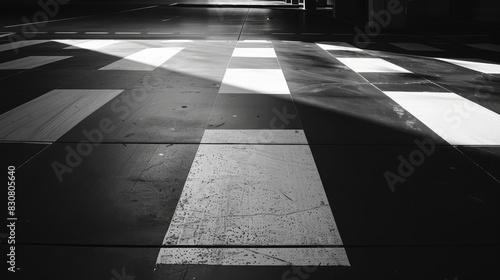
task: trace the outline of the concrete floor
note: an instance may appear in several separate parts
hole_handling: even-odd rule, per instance
[[[3,97],[0,107],[0,146],[2,167],[16,166],[16,276],[20,279],[222,279],[484,279],[496,275],[500,246],[500,43],[494,30],[484,28],[472,34],[466,28],[452,36],[429,29],[399,34],[393,32],[370,36],[370,44],[360,44],[353,25],[328,18],[324,11],[310,12],[276,2],[243,2],[234,7],[209,7],[199,0],[195,5],[171,6],[175,1],[135,3],[123,4],[67,4],[46,23],[23,23],[22,16],[30,18],[38,11],[16,10],[0,16],[0,83]],[[267,7],[244,7],[248,3]],[[9,234],[2,233],[2,246]]]

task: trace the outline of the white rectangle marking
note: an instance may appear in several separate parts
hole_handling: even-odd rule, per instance
[[[84,32],[84,34],[93,35],[102,35],[109,34],[109,32],[102,32],[97,31],[93,32]]]
[[[337,59],[357,73],[411,73],[411,72],[403,68],[382,59],[378,58],[335,58]]]
[[[327,51],[348,51],[363,52],[363,50],[352,46],[346,43],[336,43],[336,45],[325,44],[317,43],[318,46]]]
[[[31,56],[23,58],[3,63],[0,63],[0,70],[11,70],[32,69],[38,67],[55,62],[66,59],[72,56]]]
[[[449,92],[397,92],[385,91],[384,93],[413,115],[446,141],[452,145],[500,145],[500,115],[456,94]]]
[[[269,266],[350,266],[345,250],[341,248],[162,248],[157,260],[157,264],[193,264],[216,265],[237,265],[244,266],[248,265]]]
[[[48,40],[28,40],[26,41],[18,41],[10,43],[0,45],[0,52],[6,51],[13,50],[25,47],[39,44],[48,42]]]
[[[219,92],[220,93],[243,93],[250,94],[254,93],[263,94],[290,94],[284,75],[281,69],[227,69],[224,76]]]
[[[164,63],[183,49],[184,48],[178,47],[172,47],[168,48],[150,48],[142,50],[113,63],[99,69],[100,70],[116,70],[139,71],[151,71],[155,69]]]
[[[115,32],[116,35],[139,35],[143,33],[140,32]]]
[[[255,246],[276,245],[292,247],[298,245],[342,245],[342,241],[339,233],[310,149],[308,145],[224,145],[200,144],[173,217],[163,243],[165,245],[236,245]],[[339,248],[337,252],[342,258],[331,252],[325,253],[327,261],[312,260],[306,255],[316,249],[300,250],[296,262],[288,260],[284,262],[314,264],[335,263],[349,264],[344,250]],[[176,252],[166,249],[161,251],[157,262],[164,263],[175,261],[176,256],[182,259],[184,254],[190,254],[189,249],[180,249]],[[255,260],[254,254],[242,254],[238,261],[230,261],[226,264],[235,265],[244,261],[258,265],[282,265],[283,262],[270,263],[265,259]],[[195,263],[202,263],[207,260],[206,256],[191,260]],[[231,249],[222,249],[220,253],[227,257],[231,255]],[[239,131],[235,131],[234,139],[245,137]],[[268,253],[279,253],[280,249],[273,248]],[[292,252],[296,249],[286,248],[282,252]],[[207,251],[210,255],[214,251]],[[291,253],[287,258],[293,257]]]
[[[0,139],[22,141],[55,141],[88,116],[103,105],[122,92],[124,90],[54,90],[1,115],[0,118]]]
[[[204,133],[201,144],[217,143],[222,144],[303,144],[307,145],[308,143],[303,130],[255,130],[251,129],[243,130],[227,130],[207,129]]]
[[[258,58],[256,57],[267,58],[277,58],[274,48],[238,48],[238,47],[234,49],[232,56],[235,57],[253,57]]]
[[[436,58],[439,60],[443,61],[463,67],[474,71],[490,74],[500,74],[500,65],[496,64],[477,62],[468,61],[464,60],[449,59],[441,58]]]

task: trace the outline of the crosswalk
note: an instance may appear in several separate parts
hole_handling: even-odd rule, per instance
[[[280,266],[296,265],[305,266],[350,266],[349,254],[344,247],[341,228],[336,224],[333,201],[329,201],[308,138],[308,130],[301,122],[294,98],[297,93],[289,87],[290,77],[286,75],[279,61],[285,56],[271,40],[201,42],[190,40],[38,40],[18,43],[17,47],[42,48],[46,45],[56,44],[61,55],[28,54],[16,59],[4,59],[0,64],[0,71],[54,69],[81,56],[96,53],[109,56],[105,62],[91,69],[92,73],[124,75],[134,72],[145,75],[158,70],[192,69],[193,65],[184,65],[176,59],[193,50],[202,50],[208,44],[220,44],[232,47],[232,53],[222,62],[227,65],[220,79],[208,82],[219,86],[211,112],[197,149],[170,223],[165,225],[165,235],[156,260],[157,265],[178,264]],[[418,125],[431,131],[451,145],[476,145],[487,146],[500,145],[500,111],[494,111],[449,90],[433,81],[415,74],[407,64],[379,57],[376,53],[357,48],[346,43],[322,42],[314,45],[314,51],[334,61],[335,66],[359,75],[370,85],[420,121]],[[98,88],[86,89],[61,86],[0,115],[0,142],[38,142],[55,143],[80,123],[94,114],[105,105],[118,101],[127,106],[133,101],[121,98],[129,88]],[[445,67],[457,67],[479,73],[500,74],[500,66],[496,64],[435,57],[433,61]],[[406,90],[379,87],[377,82],[389,79],[390,75],[411,75],[418,83],[434,85],[433,91],[427,88]],[[393,46],[410,51],[434,52],[437,57],[442,50],[424,45],[393,42]],[[155,90],[155,94],[170,94],[167,87]],[[162,119],[157,118],[157,129],[166,129]],[[0,51],[12,50],[13,46],[0,44]],[[261,114],[262,108],[266,108],[266,115]],[[173,110],[187,109],[187,105]]]
[[[408,91],[381,91],[417,118],[451,145],[500,145],[500,115],[452,92],[446,91],[431,92],[425,91],[420,92]],[[356,57],[348,58],[344,56],[335,58],[360,75],[374,73],[412,73],[411,71],[380,58],[362,58]],[[500,65],[438,58],[440,60],[483,73],[496,73],[495,69]],[[320,45],[318,45],[335,57],[337,50]],[[374,84],[377,81],[371,80]]]

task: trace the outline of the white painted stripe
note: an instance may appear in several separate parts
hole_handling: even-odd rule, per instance
[[[410,51],[443,51],[443,50],[430,46],[418,43],[390,43],[390,44],[402,49]]]
[[[30,56],[19,59],[3,63],[0,63],[0,70],[5,70],[26,69],[32,69],[38,67],[55,62],[69,58],[73,56]]]
[[[111,64],[101,68],[98,70],[116,70],[139,71],[151,71],[155,69],[164,63],[183,49],[182,47],[171,47],[169,48],[150,48],[142,50],[126,57],[122,59]]]
[[[238,48],[238,47],[234,49],[232,56],[235,57],[252,57],[271,58],[277,58],[274,48]]]
[[[241,41],[238,41],[238,43],[269,43],[272,41],[264,40],[245,40]]]
[[[29,40],[25,41],[16,41],[11,43],[5,44],[0,45],[0,52],[6,51],[13,50],[25,47],[39,44],[49,42],[48,40]]]
[[[496,44],[486,43],[479,43],[475,44],[468,44],[468,46],[475,48],[492,51],[499,52],[500,52],[500,45]]]
[[[413,115],[427,126],[452,145],[500,145],[500,115],[462,97],[456,94],[449,92],[397,92],[385,91],[384,93]]]
[[[23,33],[28,34],[46,34],[49,32],[38,31],[40,32],[31,32],[27,31]]]
[[[146,34],[153,35],[170,35],[175,33],[160,32],[149,32]]]
[[[114,44],[121,42],[122,41],[114,40],[54,40],[54,41],[65,44],[69,45],[71,45],[63,49],[80,49],[95,50]]]
[[[121,90],[53,90],[0,116],[0,139],[20,141],[55,141],[88,116],[123,91]]]
[[[443,61],[463,67],[471,70],[489,74],[500,74],[500,65],[496,64],[487,63],[475,62],[463,60],[450,59],[440,58],[435,58],[442,61]]]
[[[84,32],[84,34],[95,35],[102,35],[109,34],[109,32],[92,31],[91,31],[87,32]]]
[[[16,33],[7,32],[9,33],[3,33],[3,31],[1,35],[0,33],[0,38],[6,37],[12,35]]]
[[[249,265],[272,266],[350,266],[345,250],[336,248],[239,248],[189,248],[185,249],[175,248],[162,248],[157,260],[157,264],[193,264],[216,265],[236,265],[245,266]]]
[[[303,144],[307,145],[308,143],[303,130],[255,130],[251,129],[245,130],[225,130],[207,129],[204,133],[201,144],[208,144],[212,143],[225,144],[229,143],[233,144]]]
[[[335,58],[337,59],[357,73],[412,73],[407,70],[389,62],[379,58]]]
[[[78,34],[78,32],[72,31],[61,31],[57,32],[54,32],[54,34]]]
[[[342,265],[349,265],[344,249],[294,248],[286,248],[301,245],[342,245],[342,241],[339,233],[310,149],[308,145],[244,145],[238,144],[226,145],[201,144],[197,152],[170,225],[164,240],[163,245],[236,245],[254,246],[277,245],[285,248],[262,248],[247,254],[241,252],[252,249],[235,249],[223,248],[208,250],[193,248],[189,249],[161,249],[157,263],[192,263],[238,265],[242,263],[257,265],[281,265],[285,263],[317,265],[321,264]],[[252,139],[244,139],[248,134],[240,130],[227,130],[225,134],[235,133],[229,137],[247,144]],[[214,134],[204,134],[202,143],[213,141]],[[284,139],[290,134],[277,135],[275,139]],[[271,260],[280,255],[285,260]],[[283,133],[276,129],[275,134]]]
[[[285,78],[281,69],[227,69],[224,76],[219,92],[220,93],[245,93],[252,94],[250,93],[273,94],[290,94]]]
[[[142,34],[141,32],[115,32],[116,35],[137,35]]]
[[[170,40],[164,40],[161,42],[166,43],[175,43],[182,42],[180,43],[187,42],[194,42],[193,40],[189,40],[177,39],[174,39]]]
[[[336,45],[325,44],[317,43],[318,46],[327,51],[348,51],[363,52],[364,50],[354,47],[352,45],[345,43],[335,43]]]

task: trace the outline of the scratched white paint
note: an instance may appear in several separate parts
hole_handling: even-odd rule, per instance
[[[160,264],[193,264],[216,265],[248,265],[271,266],[349,266],[349,264],[345,250],[340,248],[162,248],[156,263]]]
[[[233,143],[246,144],[303,144],[307,145],[308,143],[303,130],[256,130],[252,129],[240,130],[229,130],[207,129],[204,133],[201,144],[215,143],[220,144],[235,144]]]
[[[342,245],[342,241],[339,233],[310,149],[308,145],[239,144],[200,144],[167,233],[163,245],[240,245],[255,246],[278,245],[288,248],[298,245]],[[319,263],[311,260],[310,256],[315,254],[304,247],[304,253],[293,257],[295,250],[277,250],[280,248],[268,248],[272,255],[288,254],[287,258],[295,258],[293,263]],[[336,263],[349,264],[343,248],[324,252],[325,259],[321,263]],[[209,250],[206,254],[190,260],[194,263],[206,263],[213,254],[232,255],[231,250],[219,253]],[[236,265],[246,262],[267,265],[267,261],[256,261],[251,254],[241,256],[242,260],[229,260],[228,264]],[[242,143],[250,142],[240,130],[228,130],[225,135],[235,133],[230,138],[234,141],[238,139]],[[162,250],[157,261],[162,263],[176,258],[168,255],[176,251]],[[214,143],[219,137],[212,133],[205,133],[201,143]],[[176,253],[189,255],[197,251],[181,250]],[[289,132],[275,138],[285,139]]]

